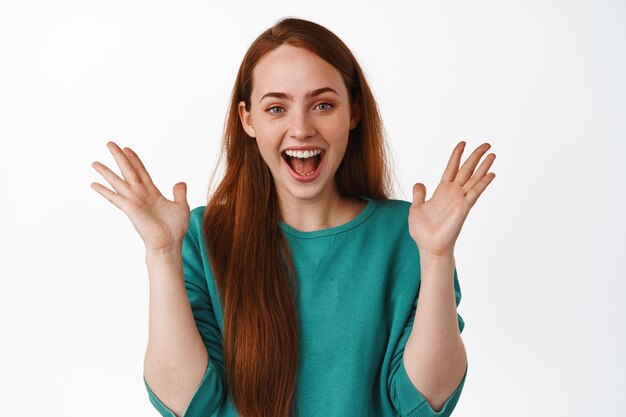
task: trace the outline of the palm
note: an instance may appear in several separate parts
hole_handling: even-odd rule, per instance
[[[186,200],[186,183],[177,183],[174,187],[174,201],[169,200],[163,196],[154,184],[140,159],[130,148],[126,148],[122,151],[114,142],[108,142],[108,146],[122,172],[123,180],[107,167],[97,162],[91,165],[109,182],[116,192],[112,191],[98,183],[91,183],[92,187],[117,207],[125,212],[140,235],[145,245],[147,250],[158,250],[171,248],[181,243],[188,227],[190,213],[189,206]]]
[[[146,245],[151,249],[160,249],[168,247],[173,243],[182,241],[188,227],[190,209],[166,198],[155,188],[159,195],[155,199],[152,195],[144,205],[131,205],[129,217],[144,242],[150,242]],[[136,215],[131,215],[134,210]]]
[[[437,256],[451,255],[463,224],[473,206],[483,191],[495,177],[494,173],[486,173],[495,159],[495,154],[489,154],[475,173],[474,170],[480,159],[490,146],[487,142],[474,151],[459,170],[459,166],[464,147],[464,142],[460,142],[454,149],[440,183],[429,200],[425,201],[426,190],[424,185],[420,183],[415,184],[413,191],[413,201],[409,213],[409,232],[422,254]]]

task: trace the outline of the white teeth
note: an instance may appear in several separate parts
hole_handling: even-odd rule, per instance
[[[293,150],[286,150],[285,152],[288,156],[302,158],[307,158],[315,156],[321,153],[322,151],[321,149],[318,149],[314,150],[297,151]]]

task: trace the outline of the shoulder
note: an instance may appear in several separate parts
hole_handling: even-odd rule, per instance
[[[200,236],[202,236],[202,221],[204,213],[206,206],[202,205],[203,206],[198,206],[194,208],[190,211],[189,225],[187,233],[191,235],[195,238],[196,242],[200,242]]]
[[[407,201],[395,199],[388,199],[386,200],[376,200],[377,206],[375,211],[376,217],[383,219],[383,220],[392,224],[402,222],[407,223],[409,211],[412,203]]]
[[[403,200],[393,199],[383,199],[379,200],[375,200],[376,205],[369,219],[365,228],[369,233],[384,236],[388,239],[395,239],[399,238],[403,239],[409,236],[408,231],[408,217],[410,208],[412,203]]]
[[[408,212],[412,203],[411,202],[397,199],[389,199],[385,200],[376,200],[378,205],[382,211],[399,213],[400,212]]]
[[[206,206],[204,205],[200,206],[198,206],[191,210],[190,213],[190,223],[196,223],[199,221],[201,224],[202,220],[202,219]]]

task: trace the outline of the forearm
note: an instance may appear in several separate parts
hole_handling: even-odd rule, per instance
[[[467,359],[464,345],[459,331],[454,290],[454,271],[455,261],[453,256],[441,257],[426,257],[421,257],[421,284],[413,327],[404,351],[404,362],[407,373],[414,386],[424,395],[435,411],[439,411],[445,402],[458,386],[462,379],[467,365]]]
[[[149,322],[148,344],[144,360],[144,376],[151,389],[162,402],[178,415],[182,415],[192,396],[202,380],[208,364],[208,357],[206,348],[196,326],[186,291],[182,263],[182,250],[157,253],[147,252],[145,257],[148,270],[150,287]]]

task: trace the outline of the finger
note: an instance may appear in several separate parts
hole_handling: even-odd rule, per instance
[[[121,209],[124,199],[116,193],[110,190],[106,187],[96,182],[91,183],[92,188],[108,200],[117,207]]]
[[[178,203],[182,203],[187,204],[186,194],[187,190],[186,184],[183,182],[174,185],[173,189],[174,201]]]
[[[480,160],[482,156],[491,146],[489,143],[484,143],[476,148],[472,153],[467,159],[460,169],[454,181],[462,186],[463,186],[472,175],[476,166]]]
[[[496,154],[490,153],[483,161],[479,167],[469,180],[462,187],[466,193],[474,187],[474,185],[484,177],[495,160]]]
[[[447,181],[451,182],[455,179],[459,166],[462,154],[464,150],[466,144],[465,140],[458,143],[454,149],[442,176],[441,181]]]
[[[144,165],[136,153],[129,147],[125,147],[123,150],[128,159],[132,165],[141,181],[148,184],[152,184],[152,180],[149,174]]]
[[[416,183],[413,188],[413,204],[417,206],[421,206],[425,201],[426,189],[424,185],[420,183]]]
[[[118,193],[123,195],[127,195],[130,193],[130,189],[127,183],[123,180],[115,173],[106,166],[97,161],[92,164],[93,168],[104,177],[107,181],[114,189]]]
[[[495,177],[495,173],[491,172],[486,175],[468,192],[465,199],[469,202],[470,206],[473,206],[479,197],[482,193]]]
[[[123,151],[120,149],[118,145],[111,141],[107,143],[108,149],[113,155],[117,164],[119,167],[125,180],[130,184],[139,182],[139,178],[132,165]]]

